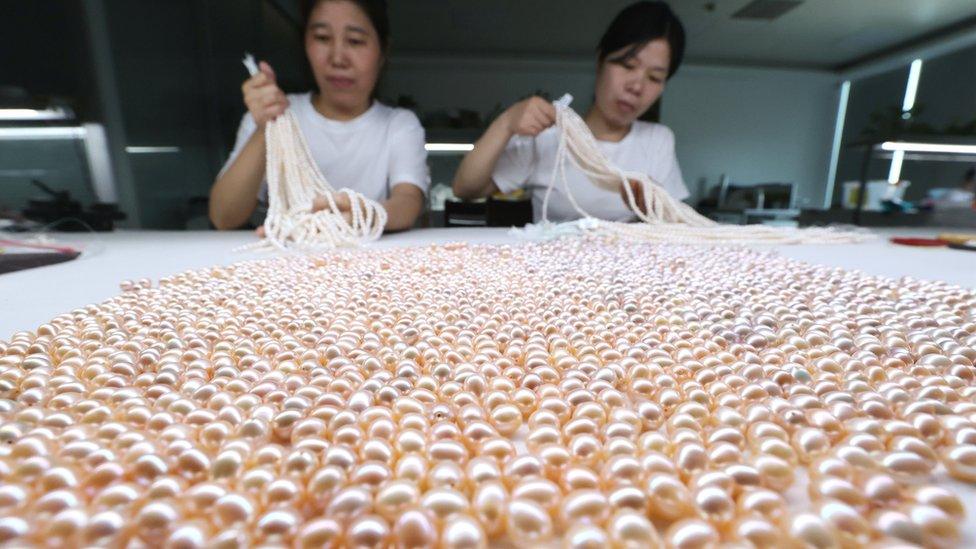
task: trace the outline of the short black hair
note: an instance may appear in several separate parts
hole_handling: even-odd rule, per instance
[[[378,35],[382,51],[385,53],[388,48],[390,40],[390,27],[386,0],[347,0],[357,5],[367,16]],[[303,31],[308,27],[310,15],[317,5],[322,2],[331,0],[302,0],[301,5],[301,14],[303,27]]]
[[[668,79],[676,73],[683,59],[685,47],[685,33],[683,25],[667,3],[662,1],[640,1],[628,6],[618,13],[605,32],[597,46],[598,58],[601,63],[606,60],[617,63],[623,62],[632,58],[649,42],[663,37],[670,46],[670,61]],[[624,48],[628,48],[621,54],[608,59],[611,54]]]

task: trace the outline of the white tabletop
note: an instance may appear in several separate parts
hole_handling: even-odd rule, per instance
[[[252,232],[175,232],[122,231],[113,233],[52,235],[59,243],[84,246],[86,251],[81,258],[71,262],[0,275],[0,340],[18,331],[30,330],[64,312],[118,295],[120,281],[147,278],[154,280],[183,271],[239,261],[268,255],[233,251],[239,246],[256,240]],[[874,275],[897,278],[908,276],[921,279],[938,280],[969,288],[976,288],[976,253],[945,248],[919,248],[893,245],[886,238],[891,235],[934,237],[940,232],[967,232],[932,229],[893,229],[879,232],[878,240],[860,244],[827,245],[762,246],[788,257],[818,264],[858,270]],[[384,237],[369,246],[379,248],[402,247],[461,241],[492,244],[520,242],[505,229],[489,228],[418,229]],[[942,471],[935,480],[953,489],[963,500],[967,508],[967,516],[962,526],[961,547],[976,547],[976,487],[948,479]],[[787,495],[794,505],[803,506],[805,478],[799,479]]]
[[[122,231],[111,233],[68,233],[52,235],[58,243],[83,245],[87,250],[81,258],[71,262],[0,275],[0,340],[18,331],[30,330],[64,312],[109,298],[119,293],[119,284],[122,280],[145,278],[154,280],[183,271],[259,257],[259,254],[234,252],[235,248],[256,239],[251,232],[184,231],[180,232]],[[873,275],[937,280],[976,289],[976,253],[945,248],[918,248],[895,245],[887,242],[886,234],[935,236],[938,229],[887,230],[879,239],[867,243],[843,245],[818,245],[764,246],[788,257],[813,263],[860,270]],[[410,246],[457,241],[495,244],[520,242],[502,228],[454,228],[450,229],[423,229],[385,236],[369,246],[381,248]]]

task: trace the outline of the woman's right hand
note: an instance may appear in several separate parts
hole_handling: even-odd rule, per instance
[[[516,103],[507,109],[504,114],[507,120],[507,128],[512,135],[535,136],[556,123],[556,110],[552,103],[538,96],[534,96]]]
[[[242,90],[244,101],[258,128],[263,128],[265,124],[281,115],[287,108],[289,104],[287,97],[277,85],[274,71],[268,63],[262,61],[259,65],[259,72],[244,82],[242,86]]]

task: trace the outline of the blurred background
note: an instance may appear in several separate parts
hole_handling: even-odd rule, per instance
[[[967,173],[976,163],[976,0],[676,0],[671,3],[689,31],[686,62],[669,84],[655,114],[677,137],[677,153],[693,205],[717,219],[732,222],[812,223],[854,220],[863,224],[976,224]],[[313,84],[304,62],[297,0],[0,0],[0,208],[10,218],[46,219],[73,211],[90,223],[149,229],[205,229],[208,190],[229,152],[244,109],[239,88],[246,74],[240,60],[246,50],[272,63],[286,92],[307,91]],[[502,108],[534,92],[554,98],[572,92],[577,110],[585,109],[592,96],[596,42],[612,18],[629,0],[391,0],[392,49],[378,94],[384,101],[415,110],[427,129],[433,183],[426,225],[441,225],[450,182],[463,151]]]

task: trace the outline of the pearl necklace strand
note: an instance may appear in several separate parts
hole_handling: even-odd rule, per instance
[[[548,202],[557,182],[561,182],[566,197],[582,219],[569,225],[576,225],[578,232],[594,231],[600,234],[612,234],[636,240],[682,243],[765,243],[770,244],[847,243],[864,241],[874,238],[869,233],[842,231],[826,228],[808,228],[774,227],[759,225],[722,225],[701,215],[688,205],[672,197],[664,188],[643,172],[626,172],[614,166],[599,148],[595,138],[583,120],[569,107],[572,97],[568,95],[554,102],[559,139],[555,163],[543,202],[542,227],[515,232],[523,237],[536,238],[541,234],[566,232],[554,227],[548,219]],[[617,193],[623,187],[628,206],[642,223],[624,223],[602,220],[592,217],[577,202],[567,182],[566,167],[568,163],[580,170],[595,186]],[[639,208],[630,183],[636,180],[643,190],[644,212]]]

